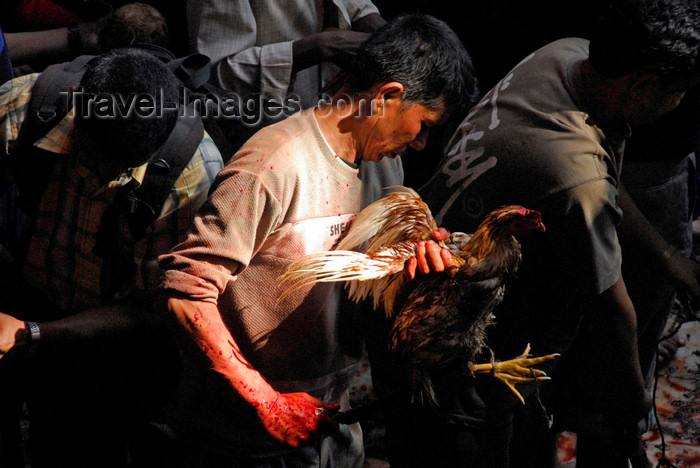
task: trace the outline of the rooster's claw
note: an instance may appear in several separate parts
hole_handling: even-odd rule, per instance
[[[560,354],[552,354],[544,356],[532,358],[530,357],[530,345],[528,344],[524,352],[519,356],[511,360],[473,365],[471,369],[474,374],[479,374],[490,373],[496,378],[504,383],[519,399],[524,405],[524,400],[522,396],[514,386],[519,383],[531,383],[544,380],[551,380],[544,371],[529,367],[531,366],[555,359]]]

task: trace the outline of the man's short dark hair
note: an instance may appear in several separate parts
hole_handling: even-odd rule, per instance
[[[139,2],[124,4],[117,9],[105,19],[105,23],[98,34],[98,43],[101,49],[105,52],[116,48],[125,47],[140,43],[148,43],[168,48],[170,42],[167,22],[160,12],[154,6]]]
[[[173,73],[156,57],[146,52],[133,49],[119,49],[95,58],[89,62],[80,83],[83,94],[82,105],[76,109],[75,124],[78,139],[89,140],[92,145],[109,157],[122,162],[125,167],[133,167],[144,163],[165,142],[175,125],[178,113],[179,82]],[[116,107],[100,112],[89,106],[89,97],[94,97],[93,103],[106,102],[113,98]],[[142,97],[147,99],[146,112],[136,112],[132,98]],[[120,110],[116,99],[120,100],[122,107]],[[152,102],[153,112],[148,111]],[[106,112],[114,115],[105,117]]]
[[[435,109],[443,102],[451,109],[473,105],[478,93],[478,87],[471,59],[455,32],[444,22],[432,16],[423,14],[405,14],[394,19],[374,33],[361,47],[352,68],[349,72],[347,84],[351,92],[360,92],[369,91],[373,86],[394,81],[401,83],[404,87],[403,99],[408,102],[419,103]]]
[[[590,61],[594,68],[600,73],[609,78],[616,78],[635,72],[653,72],[663,78],[671,78],[698,73],[698,56],[700,49],[700,4],[695,0],[615,0],[600,17],[593,30],[590,43]]]

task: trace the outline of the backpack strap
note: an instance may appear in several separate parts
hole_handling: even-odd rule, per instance
[[[96,56],[90,55],[82,55],[72,61],[48,66],[39,76],[32,88],[32,96],[29,103],[27,117],[22,125],[18,139],[17,145],[32,145],[39,139],[48,133],[72,108],[71,92],[77,87],[85,71],[86,64]]]
[[[201,89],[209,82],[211,75],[211,60],[207,55],[196,53],[195,53],[169,61],[168,66],[175,75],[189,90],[196,91]]]
[[[96,237],[94,252],[106,260],[124,254],[118,249],[120,236],[119,223],[128,222],[133,242],[146,238],[147,229],[158,217],[176,181],[182,173],[200,144],[204,133],[203,125],[199,116],[195,113],[193,108],[189,108],[178,119],[174,128],[166,141],[153,156],[148,164],[142,185],[130,192],[125,192],[118,195],[119,199],[108,208],[104,215]]]
[[[212,139],[226,162],[235,152],[252,134],[253,127],[243,126],[238,118],[226,118],[221,115],[223,111],[220,106],[220,99],[231,92],[215,85],[211,79],[213,65],[209,56],[198,53],[194,53],[180,57],[176,57],[167,49],[154,44],[138,43],[131,46],[148,51],[156,56],[168,66],[178,79],[183,87],[193,95],[203,96],[217,104],[219,115],[200,115],[206,131]],[[227,102],[227,112],[231,113],[232,102]],[[180,103],[188,106],[187,99]],[[240,115],[237,108],[233,115]]]
[[[228,93],[227,91],[211,83],[211,72],[212,64],[211,59],[205,54],[193,53],[182,57],[171,60],[166,64],[189,92],[199,95],[216,102]],[[237,120],[226,121],[225,117],[204,115],[202,121],[205,129],[216,145],[225,161],[232,155],[240,144],[234,139],[238,135],[243,133]]]
[[[178,119],[174,128],[166,141],[153,156],[147,166],[143,184],[127,195],[128,217],[132,232],[137,239],[145,237],[146,229],[159,215],[162,208],[176,181],[180,176],[196,151],[204,135],[204,128],[201,119],[191,105]]]
[[[77,58],[73,61],[51,65],[41,73],[32,87],[30,100],[27,106],[26,117],[20,129],[16,144],[10,155],[9,160],[19,188],[18,205],[30,219],[34,216],[49,179],[56,160],[55,155],[48,155],[44,152],[35,148],[34,144],[60,122],[68,113],[72,107],[71,91],[77,86],[85,70],[85,64],[95,56],[85,55]]]

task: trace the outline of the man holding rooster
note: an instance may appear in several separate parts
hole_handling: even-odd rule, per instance
[[[397,18],[373,35],[362,47],[345,86],[329,105],[321,104],[261,130],[247,142],[219,174],[207,203],[198,215],[187,240],[159,260],[164,271],[162,286],[169,309],[185,333],[185,359],[182,384],[174,396],[171,422],[185,452],[180,461],[189,468],[209,466],[328,466],[361,467],[364,459],[359,425],[337,424],[331,413],[348,407],[348,385],[358,361],[357,330],[347,329],[353,310],[340,305],[342,288],[321,285],[296,292],[280,301],[276,281],[289,263],[306,254],[329,249],[341,238],[353,216],[368,202],[369,189],[401,183],[400,173],[383,180],[363,180],[358,166],[399,157],[409,147],[422,150],[430,127],[443,123],[452,107],[466,104],[476,89],[470,58],[454,33],[440,20],[419,14]],[[420,244],[415,262],[421,270],[442,271],[452,260],[433,244]]]
[[[693,263],[677,254],[641,217],[620,183],[623,147],[631,126],[652,122],[678,105],[686,90],[700,79],[700,12],[696,2],[681,0],[615,1],[601,17],[590,39],[565,38],[540,48],[520,61],[471,111],[448,144],[437,172],[420,192],[433,209],[438,224],[468,233],[488,211],[507,203],[518,203],[540,211],[548,232],[523,243],[523,262],[516,279],[508,287],[503,305],[496,311],[496,325],[489,331],[488,344],[497,355],[511,355],[531,342],[534,353],[564,353],[562,364],[581,324],[593,331],[583,349],[589,357],[579,382],[572,380],[579,368],[565,380],[550,372],[556,385],[542,387],[541,392],[530,392],[526,407],[488,380],[476,381],[478,393],[486,408],[486,425],[479,438],[480,454],[469,466],[552,466],[549,410],[555,410],[554,430],[564,427],[578,431],[580,440],[595,439],[598,453],[589,466],[626,467],[633,450],[626,446],[637,437],[632,428],[650,409],[651,399],[645,385],[637,350],[636,314],[620,272],[622,260],[617,229],[634,233],[650,257],[692,293],[699,291]],[[554,404],[575,391],[577,408]],[[580,417],[590,407],[598,413],[587,420]],[[557,389],[557,399],[548,399],[546,392]]]

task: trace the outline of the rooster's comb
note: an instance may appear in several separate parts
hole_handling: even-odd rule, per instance
[[[525,217],[530,216],[538,218],[541,218],[541,213],[535,210],[529,209],[522,207],[516,211],[517,213],[518,214]]]

